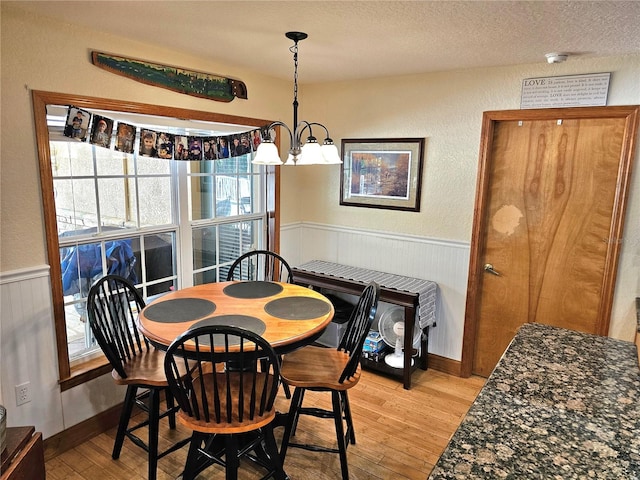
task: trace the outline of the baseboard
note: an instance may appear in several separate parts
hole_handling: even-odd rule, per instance
[[[61,432],[51,437],[47,438],[44,442],[44,448],[45,462],[85,442],[111,428],[117,426],[122,408],[122,403],[115,406]]]
[[[461,362],[459,361],[433,354],[428,354],[428,367],[441,372],[451,375],[461,377]]]

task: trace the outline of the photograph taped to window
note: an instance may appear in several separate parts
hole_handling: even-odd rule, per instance
[[[157,139],[157,150],[159,158],[168,159],[172,159],[173,155],[174,135],[164,132],[160,132]]]
[[[64,135],[68,137],[77,139],[85,142],[91,117],[91,112],[74,107],[70,107],[68,113],[66,124],[64,131]]]
[[[174,155],[174,160],[187,160],[189,152],[188,151],[188,138],[185,136],[176,135],[174,139],[175,144]]]
[[[207,137],[203,139],[203,154],[204,160],[213,160],[217,159],[217,137]]]
[[[158,156],[157,150],[155,146],[157,136],[157,132],[150,130],[143,129],[140,136],[139,151],[139,155],[157,158]]]
[[[96,115],[93,120],[92,135],[91,133],[90,143],[105,148],[110,148],[111,137],[114,121],[106,117]]]
[[[188,160],[193,161],[199,161],[203,159],[202,150],[202,140],[200,137],[196,137],[190,136],[188,139],[189,149],[188,156]]]
[[[134,151],[134,143],[136,131],[136,127],[132,125],[125,123],[118,123],[116,131],[116,140],[115,149],[122,152],[132,154]]]

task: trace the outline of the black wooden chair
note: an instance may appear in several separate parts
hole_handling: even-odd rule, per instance
[[[227,277],[227,281],[237,280],[250,281],[265,281],[293,283],[293,276],[291,268],[284,258],[278,254],[267,250],[255,250],[246,253],[237,258],[233,263],[229,270]],[[287,399],[291,398],[290,390],[287,385],[283,385],[283,389]]]
[[[266,250],[255,250],[246,253],[237,258],[230,267],[227,277],[227,281],[237,280],[260,281],[269,281],[293,283],[293,275],[290,266],[283,257],[276,253]]]
[[[237,327],[214,325],[200,327],[186,332],[174,341],[167,351],[165,361],[165,371],[171,390],[181,410],[178,415],[179,422],[194,431],[182,479],[191,480],[201,471],[214,463],[225,467],[227,480],[237,479],[240,457],[246,455],[270,471],[264,478],[272,477],[283,480],[285,476],[273,432],[273,422],[276,416],[274,403],[279,384],[279,359],[271,346],[259,335]],[[194,362],[186,376],[181,375],[182,369],[187,368],[190,361]]]
[[[145,303],[140,294],[129,280],[116,275],[107,275],[94,283],[88,294],[87,309],[89,323],[95,338],[112,367],[112,376],[116,384],[128,386],[120,418],[112,454],[112,459],[118,459],[125,437],[148,452],[148,478],[152,480],[156,478],[157,464],[159,459],[189,443],[189,438],[183,439],[162,452],[158,452],[158,439],[159,423],[162,418],[168,417],[170,429],[175,429],[175,415],[178,409],[174,404],[164,372],[164,353],[149,345],[148,340],[138,332],[135,321],[138,312],[144,307]],[[148,418],[144,421],[129,427],[129,421],[135,404],[148,414]],[[148,440],[146,443],[133,432],[148,425]],[[160,411],[160,392],[166,393],[166,410]]]
[[[281,371],[281,379],[287,384],[295,388],[281,445],[281,458],[284,463],[288,447],[297,447],[312,451],[339,453],[343,480],[349,479],[346,450],[349,443],[355,444],[355,435],[347,391],[358,383],[361,373],[360,360],[363,344],[375,316],[380,292],[380,287],[372,281],[363,291],[351,316],[346,330],[337,349],[312,346],[307,346],[284,356]],[[324,446],[293,443],[289,442],[295,432],[300,415],[310,415],[322,418],[333,418],[335,425],[338,449]],[[332,410],[302,407],[305,390],[332,392]]]

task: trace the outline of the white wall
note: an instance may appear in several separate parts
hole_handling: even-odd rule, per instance
[[[8,425],[33,424],[48,437],[123,400],[108,375],[62,393],[57,386],[57,370],[37,159],[30,91],[35,89],[143,102],[266,119],[290,121],[290,84],[157,46],[146,45],[30,15],[0,3],[2,54],[1,60],[0,245],[0,400],[8,409]],[[329,125],[333,139],[383,137],[427,137],[421,211],[413,213],[339,206],[339,167],[299,167],[282,169],[283,252],[297,263],[316,258],[371,268],[371,260],[383,252],[385,263],[372,265],[438,281],[443,289],[443,326],[431,347],[448,358],[459,359],[467,266],[464,258],[470,237],[482,111],[518,108],[521,80],[528,77],[612,71],[609,105],[640,104],[640,56],[597,59],[572,59],[565,64],[550,66],[545,64],[444,73],[300,87],[300,117]],[[199,99],[140,84],[96,68],[89,62],[89,52],[94,49],[236,77],[247,83],[249,99],[223,103]],[[635,322],[633,299],[640,294],[640,177],[637,167],[633,177],[610,335],[630,339]],[[32,403],[15,407],[13,386],[26,380],[38,384]],[[443,264],[438,253],[449,248],[460,250],[462,259]]]

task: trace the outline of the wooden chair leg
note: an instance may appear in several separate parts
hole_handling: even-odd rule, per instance
[[[159,424],[160,394],[160,390],[156,388],[151,388],[149,391],[149,415],[148,438],[148,480],[155,480],[157,475],[158,451]]]
[[[347,432],[349,436],[349,440],[351,444],[356,444],[355,431],[353,424],[348,396],[347,391],[341,391],[340,393],[342,401],[344,408],[344,415],[346,422],[347,428]]]
[[[291,397],[291,393],[289,385],[285,383],[282,383],[283,390],[287,399],[290,399]]]
[[[203,442],[207,435],[194,431],[192,434],[191,440],[188,451],[184,470],[182,474],[182,480],[193,480],[198,472],[200,454],[199,450]]]
[[[333,411],[339,452],[342,475],[342,480],[349,480],[348,465],[346,451],[347,446],[345,440],[342,416],[342,410],[340,396],[340,392],[336,391],[332,391],[332,397]]]
[[[263,428],[266,452],[270,459],[274,470],[273,477],[277,480],[286,480],[286,475],[283,469],[283,461],[278,451],[273,431],[273,423]]]
[[[300,413],[299,413],[303,403],[304,397],[306,390],[302,388],[301,387],[301,392],[299,401],[296,409],[296,413],[294,417],[293,422],[291,436],[295,436],[296,431],[297,429],[297,425],[300,417]]]
[[[294,423],[296,423],[298,414],[302,399],[303,388],[296,387],[294,391],[290,406],[286,425],[281,444],[280,455],[282,463],[284,463],[288,447],[293,431]]]
[[[173,410],[175,405],[173,395],[168,387],[164,389],[165,395],[166,405],[167,411],[170,412],[168,416],[169,422],[169,426],[172,430],[176,428],[176,420],[175,411]]]
[[[137,387],[128,385],[126,393],[117,431],[116,437],[112,454],[112,459],[118,459],[120,455],[126,432],[137,394]]]
[[[236,435],[227,435],[225,439],[225,446],[226,480],[237,480],[237,475],[239,466],[238,449],[238,439]]]

